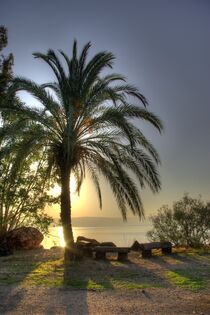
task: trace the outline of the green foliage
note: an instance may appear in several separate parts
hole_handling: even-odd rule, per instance
[[[210,238],[210,202],[205,203],[200,199],[192,198],[186,194],[181,200],[174,203],[171,210],[167,205],[160,208],[157,215],[151,218],[153,225],[153,230],[148,232],[148,236],[151,240],[155,241],[164,240],[170,241],[176,245],[181,245],[185,246],[198,247],[205,244]]]
[[[32,154],[27,149],[28,144],[24,139],[24,133],[31,132],[37,127],[21,113],[10,111],[1,111],[0,134],[0,235],[4,234],[5,232],[23,225],[27,225],[37,227],[45,234],[52,220],[48,215],[44,214],[43,209],[47,203],[51,203],[55,200],[43,190],[48,189],[49,185],[46,181],[46,174],[47,168],[43,158],[43,152],[40,151]],[[11,82],[12,74],[13,57],[11,53],[8,57],[1,55],[0,62],[0,102],[1,106],[7,105],[8,88]],[[4,26],[0,26],[0,51],[7,46],[7,30]],[[19,99],[14,95],[10,98],[10,102],[16,107],[24,106]],[[28,153],[24,160],[24,151]],[[15,137],[10,137],[12,133]],[[35,162],[39,159],[39,163]]]
[[[8,41],[7,34],[7,30],[2,24],[0,27],[0,51],[7,46]]]
[[[12,71],[13,61],[13,56],[14,55],[10,54],[6,57],[4,55],[0,55],[0,102],[5,92],[11,79],[12,79]],[[7,45],[8,41],[7,34],[7,30],[4,26],[0,26],[0,51],[2,51]]]
[[[22,162],[17,169],[14,170],[15,162],[15,157],[14,153],[2,158],[0,165],[0,175],[1,173],[0,182],[0,234],[4,234],[5,232],[21,226],[33,226],[39,228],[44,233],[48,232],[48,227],[52,220],[50,217],[43,212],[46,204],[52,204],[56,199],[48,195],[46,191],[49,189],[49,184],[46,183],[45,172],[47,170],[41,157],[39,163],[35,162],[37,157],[29,157]]]

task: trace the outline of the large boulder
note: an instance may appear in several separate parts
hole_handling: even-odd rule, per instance
[[[44,237],[42,233],[37,229],[32,227],[22,227],[9,231],[6,235],[6,240],[7,244],[10,249],[32,249],[39,248],[42,241]]]

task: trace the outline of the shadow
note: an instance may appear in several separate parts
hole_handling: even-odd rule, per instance
[[[140,253],[132,252],[128,254],[128,260],[122,261],[118,261],[114,255],[108,255],[107,260],[98,260],[90,258],[85,258],[82,260],[64,264],[63,257],[63,250],[58,248],[51,250],[42,250],[19,252],[12,256],[0,258],[0,314],[21,314],[21,312],[27,314],[91,314],[91,309],[95,300],[101,296],[108,296],[106,292],[122,289],[138,291],[138,296],[150,300],[154,300],[154,291],[148,290],[151,288],[170,288],[178,285],[165,275],[169,271],[175,271],[178,280],[184,277],[187,285],[193,282],[200,287],[205,285],[202,278],[209,276],[202,273],[208,271],[201,268],[200,259],[210,266],[210,254],[197,254],[192,257],[186,254],[174,253],[170,255],[162,255],[159,253],[147,259],[142,259]],[[187,274],[190,265],[197,271],[200,267],[200,273],[201,281]],[[94,301],[90,300],[94,297]],[[97,293],[105,291],[100,294]]]
[[[13,256],[1,257],[0,260],[0,314],[57,314],[59,311],[58,306],[62,307],[61,298],[58,304],[58,288],[63,286],[63,269],[62,264],[63,250],[59,248],[55,250],[46,250],[40,249],[24,251],[17,251]],[[63,313],[69,314],[68,308],[68,304],[63,304],[64,311]]]
[[[80,289],[89,291],[93,290],[94,291],[109,289],[113,290],[118,289],[144,289],[153,287],[168,286],[168,282],[162,277],[150,269],[149,270],[143,266],[138,263],[136,263],[132,260],[118,261],[113,255],[109,255],[107,260],[98,260],[87,258],[80,262],[76,262],[71,265],[66,266],[64,276],[64,281],[67,287],[73,289]]]
[[[26,293],[26,289],[20,286],[26,279],[29,274],[35,270],[38,264],[35,258],[39,254],[40,250],[36,249],[37,250],[19,251],[15,251],[13,255],[8,256],[0,257],[0,314],[5,314],[13,311],[15,312],[19,304],[20,304]]]
[[[149,263],[154,265],[154,268],[161,270],[163,274],[167,280],[172,286],[179,287],[192,290],[200,290],[205,289],[209,287],[210,275],[209,271],[210,265],[210,252],[190,251],[188,252],[174,253],[167,255],[160,254],[152,257],[148,259]]]
[[[169,267],[179,265],[188,268],[188,266],[196,267],[203,266],[210,266],[210,253],[203,253],[199,254],[195,253],[188,253],[182,252],[184,253],[173,253],[168,255],[164,255],[152,256],[151,260],[162,266],[167,267]]]

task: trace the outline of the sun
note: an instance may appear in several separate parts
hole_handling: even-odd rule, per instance
[[[60,195],[61,193],[61,187],[57,184],[55,184],[53,188],[50,189],[49,193],[56,197]],[[70,183],[70,190],[71,194],[75,194],[76,188],[76,181],[74,177],[75,176],[71,176]]]
[[[60,245],[61,247],[65,247],[65,244],[63,232],[63,229],[60,225],[58,228],[57,226],[57,231],[59,239]]]
[[[74,176],[71,176],[70,183],[70,189],[71,193],[75,193],[76,191],[76,181]]]

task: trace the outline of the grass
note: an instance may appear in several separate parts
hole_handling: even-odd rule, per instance
[[[44,285],[48,286],[59,287],[63,285],[63,276],[64,270],[63,263],[63,259],[58,259],[56,260],[51,260],[40,264],[28,274],[24,280],[25,285],[26,284],[33,285]]]
[[[199,290],[207,288],[207,280],[205,279],[201,276],[195,274],[195,270],[191,270],[191,271],[180,269],[175,270],[177,271],[166,271],[166,277],[176,286],[187,289],[194,290]]]
[[[89,290],[122,289],[138,289],[164,287],[180,287],[189,290],[201,290],[210,289],[210,250],[191,250],[182,249],[178,250],[174,250],[174,254],[167,256],[159,254],[150,259],[141,259],[137,253],[132,255],[130,261],[124,262],[119,262],[113,259],[105,261],[97,261],[89,259],[73,263],[64,269],[63,254],[62,250],[54,251],[45,250],[16,252],[14,256],[4,257],[0,257],[0,285],[16,285],[31,286],[64,287],[68,288]]]
[[[200,249],[179,249],[177,253],[175,254],[177,258],[182,264],[181,269],[178,264],[171,270],[167,270],[165,273],[166,278],[168,279],[170,283],[174,285],[182,288],[189,289],[195,291],[206,289],[210,287],[210,249],[198,248]]]
[[[73,279],[66,283],[66,286],[70,288],[79,289],[95,290],[116,289],[139,289],[148,288],[161,287],[161,285],[145,283],[139,283],[134,281],[122,279],[119,279],[108,277],[95,281],[97,280],[90,279],[86,281],[84,280],[79,280]]]

